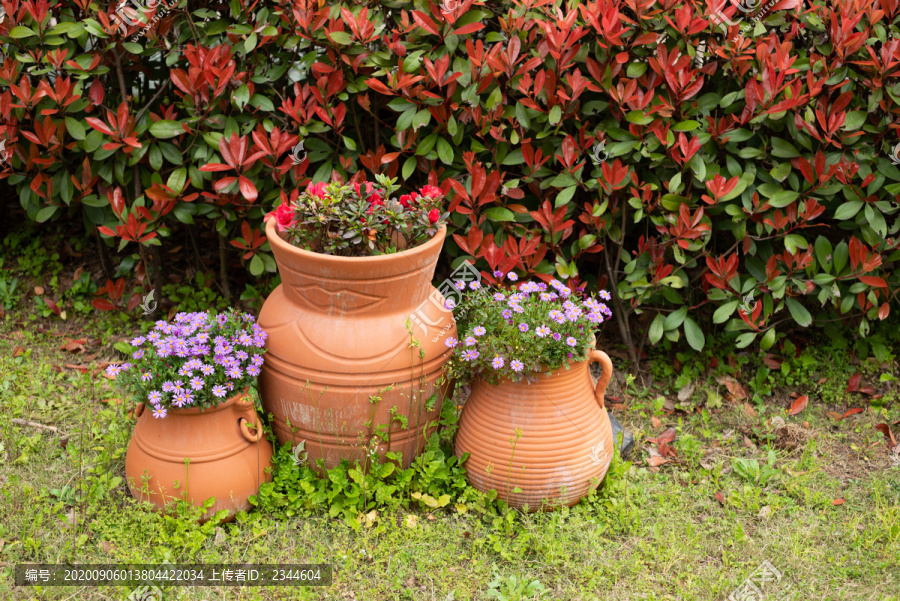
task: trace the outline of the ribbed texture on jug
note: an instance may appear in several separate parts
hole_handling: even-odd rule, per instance
[[[550,374],[542,373],[532,382],[503,381],[495,386],[480,380],[473,382],[471,393],[464,406],[455,443],[456,455],[471,454],[465,464],[468,477],[473,486],[483,491],[494,490],[512,506],[531,510],[573,505],[598,485],[605,475],[612,458],[613,444],[610,422],[605,410],[600,407],[588,369],[588,361],[582,361]]]

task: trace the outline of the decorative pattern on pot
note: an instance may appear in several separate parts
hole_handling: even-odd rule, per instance
[[[265,229],[283,281],[265,301],[258,322],[268,332],[266,361],[258,381],[265,410],[274,416],[274,428],[279,441],[294,445],[304,440],[311,467],[321,458],[329,469],[344,459],[364,461],[367,446],[374,435],[382,433],[390,440],[379,444],[379,452],[402,452],[405,467],[421,451],[428,436],[435,431],[443,395],[436,384],[449,357],[445,339],[457,335],[451,312],[443,308],[444,297],[430,284],[447,229],[442,227],[433,238],[414,248],[387,255],[368,257],[342,257],[304,251],[281,239],[273,219]]]
[[[257,493],[261,484],[272,478],[264,470],[270,466],[273,450],[272,445],[264,436],[251,396],[243,392],[216,406],[204,409],[198,408],[171,409],[164,419],[155,419],[141,402],[134,411],[138,418],[126,455],[126,477],[133,497],[153,503],[160,508],[177,499],[184,498],[197,507],[211,497],[215,497],[215,504],[202,516],[204,522],[221,510],[229,510],[229,522],[236,512],[250,510],[249,497]]]
[[[538,373],[536,381],[513,382],[506,379],[494,386],[478,379],[472,383],[472,391],[464,405],[455,445],[456,455],[470,454],[465,464],[470,484],[482,491],[496,490],[501,498],[517,509],[526,506],[532,511],[549,507],[572,506],[594,489],[605,476],[610,464],[614,447],[609,419],[604,407],[604,395],[612,373],[612,362],[604,352],[593,350],[587,361],[578,362],[552,373]],[[589,370],[589,363],[601,363],[603,373],[595,388]]]

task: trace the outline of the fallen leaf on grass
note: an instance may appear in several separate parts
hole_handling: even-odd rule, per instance
[[[661,420],[657,417],[653,416],[651,416],[651,422],[652,428],[656,431],[658,431],[662,426]]]
[[[834,499],[832,502],[833,505],[838,506],[836,505],[841,505],[845,503],[845,500],[842,498],[837,498],[839,499]]]
[[[826,411],[826,416],[833,420],[838,421],[839,421],[844,418],[843,417],[840,413],[830,411]]]
[[[817,384],[823,384],[827,381],[827,377],[823,377],[818,380],[817,379]]]
[[[725,503],[725,499],[723,494],[720,490],[715,493],[715,498],[723,507]]]
[[[21,346],[16,346],[13,351],[12,358],[18,357],[25,353],[25,349]]]
[[[749,398],[749,393],[746,387],[741,384],[733,377],[723,375],[716,378],[717,382],[725,387],[728,392],[731,399],[737,401],[745,400]]]
[[[68,339],[67,342],[60,347],[60,350],[66,350],[67,352],[74,353],[81,352],[85,350],[84,345],[86,343],[86,339]]]
[[[745,402],[743,408],[744,413],[749,417],[753,418],[757,415],[755,410],[750,404]]]
[[[848,384],[846,391],[848,393],[854,392],[858,391],[861,379],[861,374],[857,373],[849,379]]]
[[[767,506],[762,507],[758,513],[758,517],[763,518],[767,517],[772,514],[772,509],[770,505],[765,505]]]
[[[802,412],[806,407],[808,403],[808,395],[802,395],[795,400],[790,409],[789,412],[790,415],[796,415]]]
[[[108,399],[101,399],[100,402],[106,404],[110,404],[119,405],[123,402],[121,398],[112,398]]]
[[[865,386],[859,388],[858,392],[867,396],[871,396],[875,395],[876,391],[875,390],[872,386]]]
[[[43,295],[45,291],[43,287],[41,286],[35,286],[34,289],[34,293],[38,296],[39,296]]]
[[[670,461],[668,459],[660,456],[654,456],[647,459],[647,464],[651,467],[658,467]]]
[[[781,366],[781,361],[776,358],[773,354],[767,353],[762,361],[766,364],[766,366],[773,370],[778,370]]]
[[[841,417],[841,419],[844,419],[849,416],[854,414],[861,413],[865,410],[862,408],[851,408],[845,413]]]
[[[690,399],[695,389],[695,384],[692,382],[690,382],[679,391],[677,395],[678,401],[683,403]]]
[[[882,432],[888,441],[892,449],[897,446],[896,440],[890,428],[885,422],[881,424],[876,424],[875,428]]]
[[[675,428],[669,426],[656,440],[656,444],[666,444],[670,443],[674,441],[677,433]]]
[[[745,436],[743,440],[744,445],[749,449],[752,451],[756,451],[757,450],[757,446],[756,445],[750,438]]]

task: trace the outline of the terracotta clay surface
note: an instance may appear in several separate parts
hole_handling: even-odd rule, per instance
[[[612,373],[612,365],[606,353],[594,350],[587,361],[577,362],[550,374],[540,373],[532,383],[505,381],[493,386],[481,380],[473,382],[471,394],[465,402],[455,443],[456,454],[471,453],[465,464],[470,484],[485,492],[492,489],[512,506],[534,510],[573,505],[598,485],[608,470],[614,448],[609,418],[604,408],[604,395]],[[588,369],[591,362],[601,362],[603,373],[595,388]],[[541,507],[544,499],[548,500],[549,506]],[[522,433],[516,440],[516,429]]]
[[[435,430],[443,396],[435,385],[450,355],[444,341],[457,333],[451,312],[443,307],[444,299],[431,283],[446,231],[443,227],[430,241],[403,252],[373,257],[339,257],[304,251],[282,240],[272,219],[265,229],[283,281],[266,300],[257,322],[268,332],[266,360],[259,381],[264,408],[274,416],[274,426],[279,442],[297,443],[304,441],[310,467],[318,469],[316,461],[323,458],[326,469],[337,465],[343,459],[364,461],[368,444],[380,432],[391,440],[372,442],[382,456],[388,450],[402,452],[404,467],[421,451],[429,434]],[[410,346],[413,336],[419,346]]]
[[[170,409],[166,418],[156,419],[149,410],[143,411],[143,404],[139,404],[136,412],[138,420],[126,454],[126,478],[134,498],[150,501],[161,508],[182,496],[198,507],[211,496],[217,501],[203,516],[204,521],[221,509],[230,511],[229,521],[237,511],[250,509],[248,498],[258,492],[259,486],[271,477],[263,471],[270,465],[273,452],[272,445],[262,434],[261,428],[253,429],[248,425],[260,423],[250,396],[240,392],[218,406],[202,410],[198,408]],[[143,493],[145,482],[148,494]],[[185,457],[191,460],[186,466]]]

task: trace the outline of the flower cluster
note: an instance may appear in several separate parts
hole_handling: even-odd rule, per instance
[[[149,333],[131,340],[131,345],[136,348],[129,362],[110,365],[107,369],[108,375],[117,376],[117,383],[151,406],[154,418],[165,418],[169,408],[210,407],[221,403],[229,396],[252,384],[262,368],[264,347],[267,335],[250,314],[230,310],[218,315],[202,312],[177,314],[173,322],[158,321]]]
[[[590,296],[586,297],[554,279],[547,284],[542,282],[524,282],[507,289],[487,290],[477,282],[469,282],[470,291],[456,308],[460,339],[448,338],[444,343],[454,351],[450,363],[450,375],[464,382],[477,377],[493,382],[506,378],[517,381],[541,371],[554,371],[571,362],[584,360],[594,345],[595,331],[612,315],[607,305]],[[493,276],[513,282],[517,280],[516,273],[505,274],[498,272]],[[599,291],[600,300],[610,300],[609,292]],[[460,281],[456,287],[462,291],[466,286]]]
[[[282,191],[282,204],[266,216],[266,220],[275,219],[278,229],[289,243],[310,251],[342,256],[359,256],[388,253],[419,244],[432,237],[446,220],[448,215],[442,212],[443,193],[437,186],[427,185],[416,192],[401,195],[397,199],[391,195],[400,188],[394,185],[396,180],[376,174],[376,182],[358,182],[348,185],[321,182],[308,185],[305,191],[294,190],[290,198]]]

